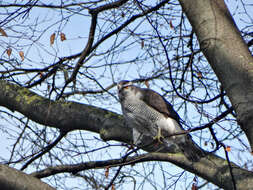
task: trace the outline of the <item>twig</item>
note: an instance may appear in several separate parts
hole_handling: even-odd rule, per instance
[[[107,190],[111,187],[118,176],[121,170],[124,165],[120,165],[116,173],[110,182],[105,188],[105,190]],[[129,155],[135,152],[141,148],[136,148],[126,154],[122,159],[123,159],[122,162],[123,164],[125,162]]]
[[[228,164],[231,177],[233,185],[233,189],[236,190],[237,190],[236,183],[233,173],[232,169],[233,169],[228,155],[228,151],[226,150],[226,146],[222,143],[220,143],[223,148],[224,148],[226,159]]]
[[[47,146],[41,150],[41,152],[32,158],[26,163],[24,164],[20,170],[22,171],[23,170],[28,167],[28,165],[32,163],[34,161],[42,156],[48,152],[55,146],[56,146],[57,143],[61,141],[60,140],[68,133],[66,132],[61,132],[59,136],[55,139],[55,141]]]

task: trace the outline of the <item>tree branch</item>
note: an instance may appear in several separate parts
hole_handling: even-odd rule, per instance
[[[52,148],[56,146],[66,134],[66,132],[61,132],[57,138],[56,137],[55,141],[50,144],[42,149],[40,153],[39,153],[35,156],[31,158],[28,162],[24,164],[20,170],[22,171],[28,167],[29,165],[37,159],[41,157],[45,154],[49,152]]]
[[[97,21],[97,17],[99,13],[99,12],[104,11],[109,9],[118,7],[127,2],[127,0],[121,0],[108,4],[103,5],[94,9],[90,9],[89,12],[91,15],[91,22],[88,40],[86,45],[80,56],[80,57],[76,65],[75,66],[73,71],[70,77],[66,82],[63,88],[62,89],[60,94],[57,99],[59,99],[63,94],[65,89],[69,83],[77,79],[76,78],[76,77],[79,70],[84,63],[85,58],[91,53],[93,49],[92,48],[94,40],[96,29]]]
[[[68,102],[52,101],[42,97],[32,92],[28,89],[16,85],[0,79],[0,105],[5,107],[13,111],[17,111],[28,117],[30,119],[38,123],[59,129],[66,132],[74,130],[85,130],[99,133],[104,140],[115,140],[128,143],[129,145],[132,141],[132,135],[131,130],[125,126],[122,116],[107,110],[88,105],[72,102]],[[192,172],[209,181],[223,188],[228,189],[232,189],[231,178],[228,164],[226,160],[214,155],[210,154],[206,157],[195,163],[188,161],[181,153],[171,154],[152,153],[151,156],[141,158],[140,160],[145,161],[157,160],[170,162],[190,172]],[[238,167],[235,164],[231,164],[233,169],[234,176],[238,189],[250,189],[253,185],[253,173]],[[152,137],[146,137],[145,142],[150,146],[143,146],[143,150],[150,152],[173,152],[169,148],[162,145],[154,146]],[[84,164],[80,170],[105,166],[109,165],[120,164],[119,159],[114,162],[91,162]],[[73,170],[72,165],[66,172]],[[62,168],[56,170],[62,172]],[[79,164],[73,167],[80,167]]]
[[[13,190],[11,189],[20,190],[35,190],[33,189],[42,190],[51,190],[55,189],[51,187],[45,183],[34,177],[33,177],[15,169],[9,167],[5,165],[0,165],[0,185],[1,189],[6,190]]]
[[[125,128],[124,123],[122,116],[110,111],[96,107],[75,102],[70,101],[66,102],[62,101],[52,101],[36,94],[28,89],[8,82],[0,79],[0,106],[4,106],[12,111],[18,111],[32,120],[40,124],[56,128],[63,132],[67,132],[75,130],[85,130],[97,133],[99,133],[104,140],[118,140],[123,142],[130,143],[131,141],[131,132],[128,128],[123,135],[121,130]]]
[[[72,165],[64,165],[52,167],[47,168],[47,169],[32,173],[31,175],[35,177],[41,178],[46,177],[60,173],[68,172],[72,173],[76,173],[82,171],[90,169],[98,168],[115,167],[125,165],[131,165],[143,162],[152,161],[159,161],[170,162],[178,166],[198,175],[222,188],[227,189],[231,189],[232,185],[231,182],[230,169],[228,164],[226,160],[224,160],[219,157],[214,155],[210,155],[204,158],[202,158],[200,162],[193,163],[189,161],[181,154],[155,153],[149,153],[141,155],[125,158],[116,159],[101,161],[88,162]],[[238,189],[249,190],[252,188],[253,183],[252,179],[253,175],[250,171],[240,169],[239,167],[232,163],[230,163],[232,169],[233,167],[234,178],[238,180],[237,183]]]
[[[224,2],[220,0],[180,0],[183,10],[187,16],[196,34],[202,50],[207,59],[225,90],[237,114],[237,119],[248,139],[252,149],[253,145],[253,129],[252,125],[253,121],[253,82],[252,84],[253,76],[253,59],[247,45],[243,40]]]

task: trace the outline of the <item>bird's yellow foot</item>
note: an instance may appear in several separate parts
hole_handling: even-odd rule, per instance
[[[160,144],[164,143],[162,141],[162,139],[165,137],[163,137],[161,132],[161,128],[158,127],[158,131],[156,136],[155,136],[152,138]]]

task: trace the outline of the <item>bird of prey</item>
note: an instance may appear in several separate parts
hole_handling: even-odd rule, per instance
[[[131,81],[123,80],[118,83],[118,94],[121,105],[124,118],[128,126],[133,129],[133,140],[134,144],[138,145],[138,141],[142,135],[151,136],[156,139],[160,142],[165,142],[169,146],[173,144],[179,147],[179,148],[190,161],[197,161],[204,156],[204,151],[196,144],[195,144],[190,135],[186,133],[180,123],[180,117],[169,102],[162,96],[156,92],[150,89],[146,88],[141,88],[134,85]],[[185,134],[177,135],[172,135],[181,132]]]

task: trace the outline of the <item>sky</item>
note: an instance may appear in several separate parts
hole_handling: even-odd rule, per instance
[[[34,35],[40,39],[40,43],[27,40],[26,37],[19,39],[20,34],[15,32],[19,30],[23,30],[24,26],[15,26],[15,30],[7,30],[12,38],[4,39],[5,44],[1,45],[0,53],[3,57],[6,49],[4,48],[6,44],[11,47],[18,43],[21,45],[15,47],[12,54],[13,58],[20,60],[18,53],[20,51],[25,51],[25,57],[29,57],[30,60],[26,60],[22,63],[28,68],[39,68],[44,67],[46,63],[55,61],[58,57],[77,53],[84,48],[84,45],[87,40],[87,35],[89,28],[89,20],[85,20],[81,14],[88,14],[85,11],[73,19],[71,18],[65,18],[66,22],[60,23],[56,20],[53,24],[48,25],[51,21],[55,19],[55,12],[51,11],[48,12],[41,17],[43,9],[33,9],[30,14],[31,19],[30,23],[36,24],[38,22],[42,23],[37,29],[37,34]],[[134,67],[123,66],[121,70],[117,68],[110,71],[105,71],[100,68],[93,70],[97,73],[87,73],[91,76],[104,77],[109,81],[113,81],[110,77],[113,75],[115,83],[119,80],[127,78],[131,79],[142,74]],[[252,15],[246,15],[244,9],[241,5],[241,1],[237,1],[227,0],[226,2],[233,16],[236,15],[234,18],[238,27],[242,30],[249,23],[253,23],[253,11],[249,11],[250,7],[246,7],[247,11],[246,12]],[[119,52],[119,55],[112,55],[103,60],[97,59],[93,59],[87,63],[92,67],[99,66],[104,61],[109,63],[115,60],[119,60],[124,62],[124,57],[127,57],[127,60],[139,56],[143,56],[142,50],[136,52],[136,49],[140,49],[140,46],[133,44],[127,54]],[[158,163],[159,167],[157,167],[153,173],[152,165],[136,166],[136,170],[140,169],[144,171],[142,175],[136,171],[136,176],[140,176],[147,173],[154,179],[163,179],[163,176],[157,170],[161,169],[165,170],[173,168],[173,172],[177,175],[181,174],[182,170],[171,166],[169,163],[162,164]],[[105,101],[94,102],[92,98],[88,99],[77,96],[73,98],[76,101],[87,103],[92,103],[93,105],[105,107],[118,113],[121,112],[120,107],[115,98],[112,103]],[[2,146],[0,153],[1,157],[7,158],[10,156],[9,152],[14,142],[15,141],[4,133],[0,133],[0,142]],[[11,134],[17,134],[21,132],[22,126],[19,122],[14,123],[10,123],[2,116],[0,127],[3,130],[11,131]],[[148,187],[161,186],[161,189],[167,189],[168,183],[165,179],[153,184],[146,182],[144,185]],[[187,183],[192,180],[194,176],[190,174],[186,174],[180,178],[180,181],[174,189],[182,189],[185,185],[184,180],[190,175],[190,179],[188,179]],[[106,154],[105,159],[109,158],[111,156],[119,158],[119,151],[122,155],[124,151],[115,148],[107,150],[112,154]],[[56,39],[54,45],[50,45],[49,37],[54,33],[57,33]],[[232,151],[230,155],[232,161],[238,162],[238,152],[234,153]],[[94,138],[99,138],[99,136],[95,134],[88,134],[84,132],[86,138],[91,139],[95,142]],[[92,155],[86,160],[96,160],[97,158],[101,158],[102,151],[96,155]],[[59,35],[62,32],[66,34],[67,40],[62,42]],[[252,159],[250,154],[243,152],[244,160]],[[104,42],[104,44],[109,46],[116,41],[109,41]],[[124,42],[126,47],[133,42],[126,40]],[[147,73],[151,71],[144,64],[141,69],[145,68]],[[104,146],[104,142],[97,142],[96,146]],[[234,142],[230,145],[236,147],[238,142]],[[224,157],[223,151],[222,150],[217,153]],[[104,171],[102,168],[100,177],[103,178]],[[8,110],[1,107],[1,111],[9,112]],[[247,4],[253,3],[248,0],[243,2]],[[28,25],[26,27],[27,32],[31,32]],[[130,190],[133,187],[133,183],[129,183]],[[41,36],[38,34],[44,31],[45,30],[45,34]],[[88,89],[90,84],[89,83],[83,87]],[[102,24],[104,23],[99,23],[101,27],[107,27]],[[12,127],[13,125],[21,127],[17,131],[18,127]],[[40,86],[46,90],[47,86]],[[14,114],[20,117],[22,116],[17,113]],[[115,87],[111,92],[116,92]],[[192,104],[189,109],[194,109]],[[80,184],[80,179],[75,182]],[[37,127],[35,123],[30,125]],[[54,138],[50,134],[48,138]],[[247,29],[244,30],[252,30],[252,27]],[[127,169],[131,170],[130,165]],[[113,153],[109,151],[111,150],[115,151]],[[73,182],[73,179],[67,179]],[[124,34],[120,37],[124,38]],[[49,26],[47,30],[44,29]],[[122,72],[126,70],[129,72]],[[11,29],[11,24],[9,26]]]

